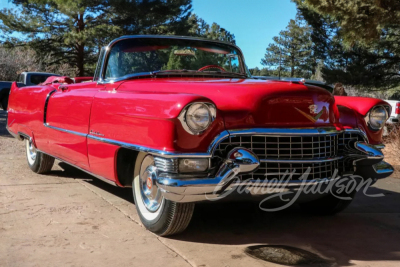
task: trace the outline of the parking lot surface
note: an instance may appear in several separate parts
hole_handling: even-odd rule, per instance
[[[296,206],[277,213],[267,213],[258,209],[258,203],[229,204],[215,203],[197,204],[193,219],[185,233],[169,238],[157,237],[142,227],[135,209],[130,189],[115,188],[57,160],[50,175],[38,175],[30,171],[26,162],[24,144],[10,136],[5,128],[6,113],[0,110],[0,266],[222,266],[281,266],[249,257],[244,252],[246,247],[254,245],[285,245],[307,250],[333,262],[333,266],[400,266],[400,179],[395,176],[381,181],[368,190],[370,194],[383,193],[384,197],[374,198],[358,194],[354,202],[344,213],[330,217],[318,217],[305,214]]]

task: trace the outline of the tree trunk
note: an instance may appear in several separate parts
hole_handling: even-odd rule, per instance
[[[295,71],[295,59],[293,54],[291,57],[291,77],[294,77]]]
[[[85,69],[84,65],[85,61],[85,53],[84,55],[85,47],[85,43],[83,42],[79,42],[76,44],[77,56],[77,60],[78,76],[85,76]],[[83,31],[85,27],[84,18],[84,13],[80,13],[77,18],[77,30],[78,32],[82,32]]]
[[[78,76],[82,77],[85,76],[84,61],[84,46],[79,44],[77,46],[77,60]]]

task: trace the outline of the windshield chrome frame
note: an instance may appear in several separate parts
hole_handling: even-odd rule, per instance
[[[105,79],[106,65],[109,55],[113,46],[117,43],[123,40],[130,39],[142,39],[146,38],[151,39],[166,39],[189,40],[202,41],[221,44],[231,46],[239,51],[239,56],[240,68],[243,73],[243,77],[250,78],[248,70],[245,61],[242,50],[237,46],[233,44],[216,40],[211,40],[203,38],[192,37],[180,36],[156,35],[133,35],[129,36],[123,36],[112,41],[105,47],[101,48],[106,52],[103,53],[102,58],[97,61],[101,64],[100,68],[99,77],[96,76],[92,79],[99,84],[105,84],[112,83],[128,79],[132,77],[145,76],[151,76],[152,72],[144,73],[134,73],[123,76],[118,78],[112,79]]]

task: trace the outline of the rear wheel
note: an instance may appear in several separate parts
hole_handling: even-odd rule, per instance
[[[25,139],[26,147],[26,151],[27,161],[30,168],[33,172],[40,174],[48,173],[51,169],[54,163],[54,158],[41,152],[37,151],[37,150],[32,140]]]
[[[333,215],[341,212],[349,206],[353,200],[356,193],[355,191],[351,193],[342,193],[337,196],[330,194],[322,198],[313,201],[300,204],[301,208],[308,213],[316,215]],[[341,199],[345,197],[347,199]]]
[[[168,236],[180,233],[186,229],[190,222],[194,209],[194,203],[178,203],[164,199],[156,183],[156,168],[154,162],[154,158],[150,155],[142,154],[138,155],[135,168],[135,176],[132,185],[135,204],[137,210],[142,223],[148,230],[161,236]]]

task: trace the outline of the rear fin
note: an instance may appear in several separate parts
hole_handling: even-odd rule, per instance
[[[11,90],[16,89],[18,89],[19,88],[17,82],[13,82],[11,86]]]

